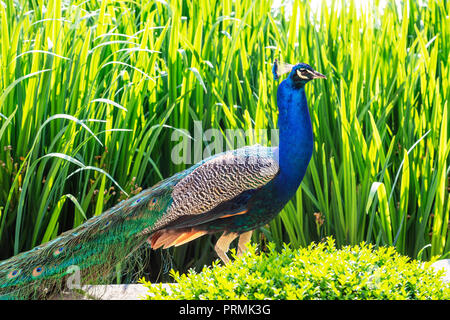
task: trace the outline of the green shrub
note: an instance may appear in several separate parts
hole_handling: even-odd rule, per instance
[[[146,299],[450,299],[450,284],[442,281],[442,270],[436,273],[430,266],[431,262],[420,262],[401,255],[392,247],[380,247],[375,249],[373,245],[364,243],[356,246],[347,246],[337,250],[333,239],[328,238],[326,242],[317,244],[313,243],[308,248],[292,249],[286,244],[280,253],[276,251],[274,244],[269,244],[267,252],[256,254],[256,245],[251,245],[244,255],[236,257],[232,263],[222,266],[215,263],[212,267],[205,267],[199,274],[192,270],[187,274],[180,274],[172,270],[171,274],[177,284],[173,285],[170,293],[160,284],[153,285],[141,278],[141,282],[150,290]]]

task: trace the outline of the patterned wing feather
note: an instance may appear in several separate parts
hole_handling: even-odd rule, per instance
[[[179,181],[173,189],[172,196],[172,203],[165,214],[156,222],[152,229],[163,228],[178,219],[186,221],[191,218],[194,222],[198,216],[210,212],[226,202],[229,208],[231,204],[227,203],[247,191],[257,189],[265,185],[275,177],[279,170],[278,163],[275,159],[272,148],[261,147],[257,145],[223,153],[211,158],[195,168],[192,172]],[[222,216],[237,214],[244,211],[238,206],[238,212],[223,210]],[[220,217],[220,212],[215,211],[215,216]]]

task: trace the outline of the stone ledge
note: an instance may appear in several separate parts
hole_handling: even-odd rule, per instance
[[[143,298],[147,295],[147,288],[141,284],[124,284],[122,285],[90,285],[82,286],[80,290],[63,292],[58,296],[55,297],[51,300],[139,300]],[[170,292],[172,284],[161,284],[169,292]]]
[[[444,269],[445,272],[443,276],[443,280],[446,282],[450,282],[450,259],[442,259],[444,260],[439,260],[432,264],[432,267],[437,271],[443,269]]]

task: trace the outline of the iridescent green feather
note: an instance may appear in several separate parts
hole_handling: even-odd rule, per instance
[[[71,273],[71,266],[76,266],[81,272],[82,284],[98,283],[110,276],[115,265],[129,256],[146,241],[146,235],[142,232],[145,227],[153,224],[164,212],[171,201],[170,195],[174,184],[178,181],[181,176],[175,176],[159,184],[126,201],[120,203],[99,216],[90,219],[78,227],[63,234],[57,238],[33,249],[15,256],[0,263],[0,298],[27,299],[37,299],[47,297],[53,293],[61,290],[66,285],[65,281]]]

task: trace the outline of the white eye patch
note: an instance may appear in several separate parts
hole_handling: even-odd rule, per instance
[[[302,72],[301,74],[300,70],[296,70],[296,72],[299,78],[307,80],[310,78],[307,77],[302,75]],[[306,69],[301,69],[301,70],[305,70]]]

